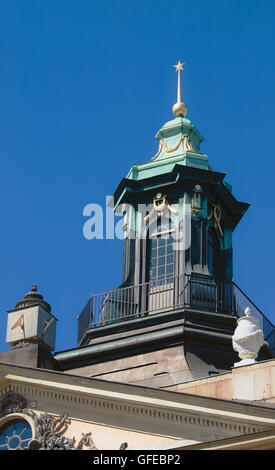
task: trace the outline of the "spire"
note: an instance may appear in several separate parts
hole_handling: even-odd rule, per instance
[[[175,104],[174,105],[172,109],[173,112],[176,116],[179,115],[185,116],[187,113],[187,109],[186,105],[182,102],[181,85],[181,78],[180,73],[182,69],[183,71],[183,65],[184,67],[185,63],[180,63],[182,62],[178,61],[178,64],[173,66],[175,67],[177,72],[178,72],[178,80],[177,99],[177,103]]]

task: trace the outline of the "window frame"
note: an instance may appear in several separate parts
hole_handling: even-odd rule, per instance
[[[148,227],[147,242],[147,251],[146,274],[146,278],[147,282],[153,283],[158,280],[163,280],[171,278],[175,276],[175,252],[173,246],[176,239],[171,235],[175,233],[175,228],[171,218],[165,218],[163,219],[157,220],[153,227]],[[165,226],[164,230],[160,230],[161,225]],[[154,241],[156,241],[156,246],[152,246]],[[161,243],[157,240],[163,241]],[[154,270],[154,276],[152,273]],[[168,229],[167,226],[167,221],[168,223]]]
[[[31,432],[31,436],[29,440],[29,442],[33,439],[34,439],[36,435],[36,431],[35,424],[32,418],[24,413],[17,412],[13,412],[5,416],[0,419],[0,437],[3,432],[5,428],[9,427],[14,422],[23,421],[27,422],[25,423],[30,426]],[[24,450],[24,448],[22,449],[1,449],[0,447],[0,450]],[[27,445],[26,448],[28,447]]]

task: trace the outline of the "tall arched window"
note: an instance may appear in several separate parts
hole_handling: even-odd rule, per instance
[[[147,275],[148,281],[153,282],[157,280],[166,279],[174,275],[174,232],[173,225],[170,219],[166,219],[157,223],[152,230],[149,230],[148,243],[148,250],[147,254],[148,258],[148,265]]]
[[[209,229],[208,232],[208,267],[209,273],[217,279],[220,278],[221,274],[220,263],[220,247],[218,238],[214,231],[215,230]]]

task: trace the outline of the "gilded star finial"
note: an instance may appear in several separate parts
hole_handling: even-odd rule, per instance
[[[177,98],[177,102],[173,107],[173,112],[176,116],[180,115],[185,116],[187,113],[187,108],[183,102],[182,103],[181,86],[181,82],[180,71],[183,70],[183,66],[186,64],[183,62],[181,64],[180,60],[179,60],[177,65],[174,65],[175,68],[178,73],[178,81]]]
[[[177,65],[174,65],[174,66],[178,72],[181,70],[183,70],[183,66],[185,65],[184,61],[182,64],[179,60]]]

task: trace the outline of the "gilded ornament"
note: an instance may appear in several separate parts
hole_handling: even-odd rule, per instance
[[[196,152],[195,147],[194,149],[193,143],[191,137],[187,134],[185,134],[181,137],[183,137],[183,147],[185,151],[194,152]]]
[[[144,221],[147,222],[150,218],[151,216],[155,214],[155,212],[157,213],[157,217],[160,217],[163,212],[167,209],[170,213],[175,215],[178,214],[178,210],[174,209],[169,203],[167,199],[167,196],[160,193],[159,192],[153,200],[153,208],[149,214],[144,217]]]
[[[208,218],[209,221],[212,217],[214,221],[214,226],[219,229],[221,236],[223,236],[223,231],[221,227],[221,209],[220,205],[216,204],[215,203],[212,207],[211,212]]]
[[[196,214],[200,213],[201,209],[201,197],[202,189],[200,185],[198,184],[194,186],[193,191],[192,208],[192,212]]]
[[[165,144],[164,140],[160,140],[159,144],[159,148],[157,154],[151,159],[153,160],[157,158],[160,153],[162,148],[165,152],[166,153],[171,153],[177,150],[180,146],[183,141],[183,147],[184,151],[199,153],[194,147],[191,137],[187,134],[183,134],[179,139],[175,145],[176,146],[170,147],[169,147]]]
[[[180,73],[182,69],[183,71],[183,65],[184,67],[185,63],[180,63],[182,62],[178,61],[178,64],[173,67],[175,67],[177,72],[178,72],[178,82],[177,99],[177,103],[173,106],[172,110],[175,116],[180,115],[184,116],[186,115],[188,110],[187,109],[186,105],[182,102],[181,85],[181,80]]]

